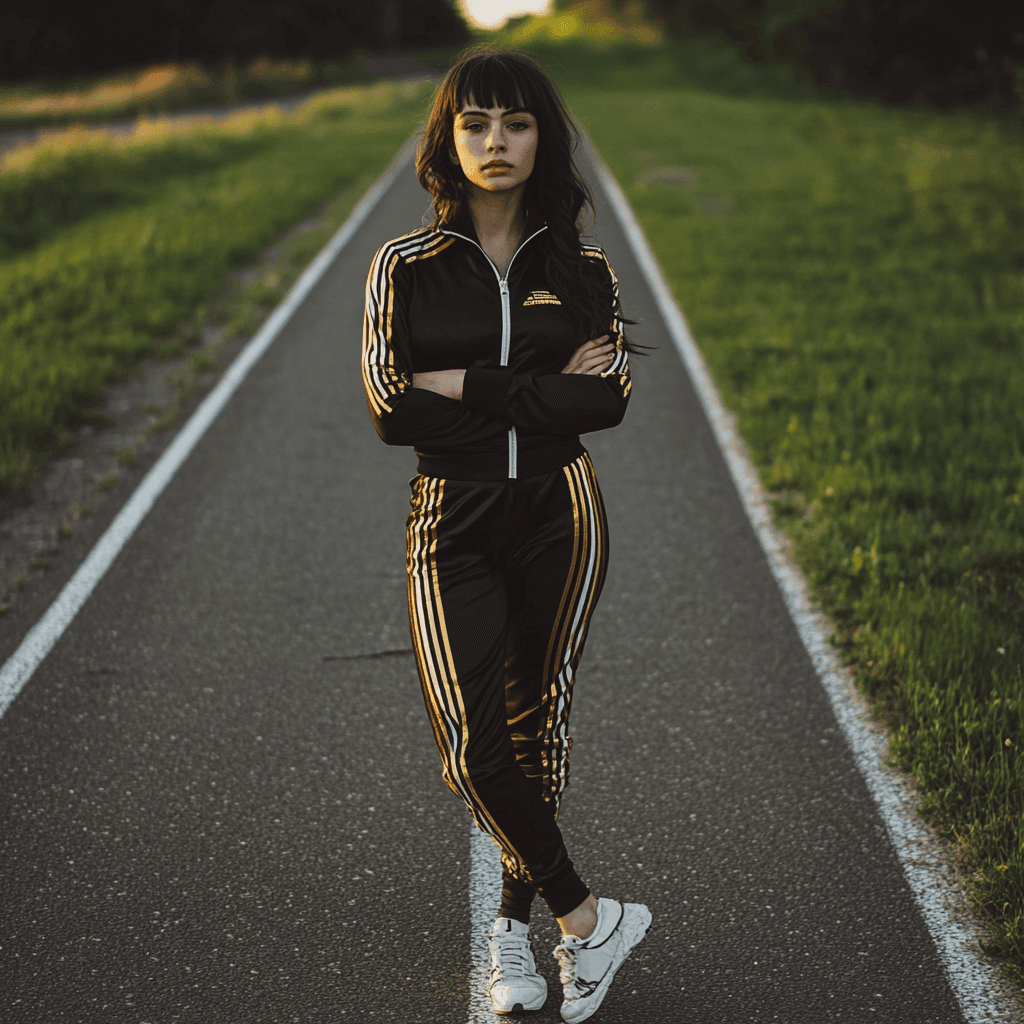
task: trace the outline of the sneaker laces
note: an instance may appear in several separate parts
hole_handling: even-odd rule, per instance
[[[492,974],[500,973],[503,978],[523,977],[528,973],[530,948],[528,938],[519,936],[506,935],[499,938],[490,938],[489,944],[492,961]]]
[[[576,973],[577,953],[575,949],[560,944],[553,952],[560,965],[560,981],[563,987],[572,985],[576,992],[582,991],[577,987],[578,978]]]

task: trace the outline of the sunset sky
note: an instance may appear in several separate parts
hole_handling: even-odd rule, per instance
[[[508,17],[525,14],[541,14],[550,12],[551,0],[459,0],[459,4],[470,23],[479,28],[495,28],[501,25]]]

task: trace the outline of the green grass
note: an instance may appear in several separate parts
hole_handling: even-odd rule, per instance
[[[628,41],[602,45],[598,43],[568,46],[537,39],[524,44],[522,48],[533,56],[569,90],[588,89],[604,91],[671,88],[701,88],[723,95],[750,96],[811,97],[821,92],[807,73],[794,64],[782,60],[755,64],[747,61],[732,42],[714,35],[695,35],[654,46]]]
[[[343,62],[314,63],[308,60],[258,60],[241,69],[229,63],[215,70],[195,64],[167,64],[113,75],[89,77],[66,83],[35,82],[0,86],[0,128],[13,129],[93,122],[120,118],[153,117],[181,109],[236,103],[245,100],[281,96],[313,89],[369,81],[360,68],[358,54]]]
[[[774,502],[777,518],[793,540],[795,556],[837,629],[835,641],[892,729],[891,755],[920,782],[924,813],[953,841],[993,935],[986,948],[1007,958],[1016,981],[1024,980],[1024,773],[1020,751],[1024,682],[1024,145],[1018,123],[976,113],[941,113],[861,104],[732,97],[684,90],[571,91],[571,105],[629,196]],[[665,166],[690,170],[695,185],[645,181],[644,173]]]
[[[726,95],[767,95],[807,98],[821,93],[809,73],[793,62],[776,59],[754,63],[747,59],[736,44],[720,33],[696,32],[671,37],[645,19],[642,5],[611,5],[605,0],[576,0],[571,9],[556,11],[549,16],[518,19],[496,33],[480,33],[480,39],[530,52],[565,88],[607,90],[677,88],[700,88]]]
[[[221,124],[182,128],[153,124],[126,138],[88,131],[39,145],[6,161],[0,175],[0,219],[6,254],[0,268],[0,488],[22,486],[62,441],[76,419],[88,418],[101,384],[127,372],[139,358],[181,350],[174,330],[222,287],[228,270],[253,259],[278,234],[348,187],[354,203],[360,186],[380,172],[422,115],[430,87],[379,85],[326,93],[289,117],[275,110],[241,115]],[[247,306],[251,318],[263,307],[255,300]]]
[[[109,121],[114,119],[162,116],[176,111],[272,98],[346,85],[368,84],[380,77],[363,70],[364,52],[356,51],[343,60],[327,61],[258,58],[241,68],[228,62],[216,67],[190,63],[166,64],[109,75],[94,75],[71,81],[33,81],[15,84],[0,84],[0,129],[21,129]],[[442,74],[459,48],[448,47],[408,52],[407,57]]]
[[[629,195],[749,447],[799,562],[837,628],[835,640],[892,729],[892,756],[920,782],[925,812],[952,840],[994,934],[987,948],[1008,958],[1015,980],[1024,981],[1024,781],[1020,758],[1024,647],[1024,198],[1020,189],[1024,157],[1019,121],[825,100],[791,67],[748,65],[721,41],[693,39],[658,47],[628,41],[567,46],[536,38],[528,46],[567,85],[571,104]],[[82,135],[64,151],[40,149],[0,172],[0,485],[23,484],[77,418],[97,417],[91,406],[98,388],[150,353],[174,354],[197,336],[229,268],[250,260],[277,234],[340,191],[338,218],[391,156],[425,109],[424,90],[335,93],[289,119],[273,114],[180,132],[157,126],[128,141]],[[234,290],[227,329],[252,331],[324,238],[322,229],[297,238],[284,270]],[[170,423],[193,388],[192,375],[215,369],[215,353],[199,349],[174,381],[177,397],[152,430]],[[648,171],[685,167],[694,185],[657,182]],[[112,472],[96,488],[115,486]]]

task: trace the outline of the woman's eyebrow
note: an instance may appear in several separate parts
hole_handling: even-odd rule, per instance
[[[479,116],[486,117],[490,117],[486,110],[468,110],[466,111],[461,111],[458,116],[463,117]],[[504,117],[514,114],[531,113],[524,107],[517,107],[508,109],[503,111],[501,116]]]

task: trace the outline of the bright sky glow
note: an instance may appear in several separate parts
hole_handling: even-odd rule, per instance
[[[459,4],[468,21],[476,28],[491,29],[500,27],[507,18],[527,14],[549,14],[551,9],[551,0],[459,0]]]

